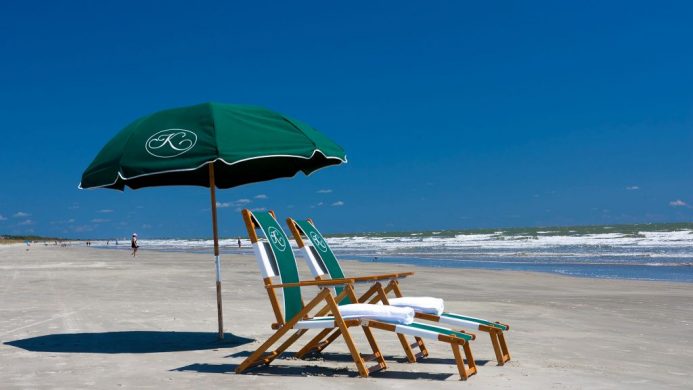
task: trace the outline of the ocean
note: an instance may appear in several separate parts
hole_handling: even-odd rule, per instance
[[[370,262],[386,262],[445,268],[470,268],[548,272],[579,277],[693,282],[693,223],[652,224],[542,228],[524,228],[428,231],[422,232],[388,232],[326,235],[327,242],[340,259]],[[211,253],[212,240],[170,239],[149,240],[142,238],[139,242],[143,249]],[[238,250],[236,238],[220,240],[222,252],[252,254],[249,241],[242,238],[243,249]],[[129,248],[129,241],[121,241],[119,247]],[[106,242],[98,241],[93,246],[106,247]]]

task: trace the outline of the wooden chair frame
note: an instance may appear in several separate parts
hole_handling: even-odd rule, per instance
[[[353,286],[355,281],[351,279],[318,280],[302,281],[295,283],[271,284],[271,278],[263,278],[277,321],[274,325],[278,330],[236,368],[236,373],[242,373],[252,367],[259,365],[268,365],[301,337],[308,329],[296,329],[295,333],[271,352],[265,352],[296,326],[299,321],[330,314],[334,317],[334,327],[323,329],[320,334],[334,332],[339,334],[331,335],[331,342],[335,340],[341,335],[344,339],[361,376],[368,377],[370,373],[387,368],[385,361],[372,333],[371,328],[393,332],[397,332],[397,325],[380,321],[363,319],[345,319],[340,315],[338,303],[347,297],[353,302],[358,302]],[[288,321],[284,320],[275,291],[276,288],[293,287],[303,287],[306,286],[316,286],[321,288],[320,292],[295,315]],[[468,341],[453,335],[438,334],[438,340],[450,344],[461,379],[465,380],[478,372]],[[348,328],[353,326],[361,326],[373,353],[368,360],[376,360],[377,364],[369,368],[365,366],[365,361],[359,352],[351,337]],[[251,241],[255,244],[259,241],[252,215],[249,210],[243,210],[243,216]],[[343,292],[335,296],[332,292],[331,288],[336,286],[344,286]],[[387,298],[381,287],[378,292],[382,301],[387,302]],[[315,310],[321,303],[325,304],[313,316],[309,315],[311,311]],[[467,369],[459,347],[464,350],[467,361]],[[322,336],[311,341],[322,342]],[[271,215],[276,218],[274,213],[270,211]]]
[[[357,299],[359,303],[368,303],[387,302],[382,298],[390,293],[399,298],[404,297],[399,287],[399,280],[415,274],[414,272],[404,272],[391,274],[373,275],[349,278],[356,283],[376,282],[373,286]],[[478,329],[489,334],[498,365],[503,366],[511,358],[504,335],[503,330],[492,326],[480,324]],[[420,338],[416,338],[416,343],[409,344],[403,335],[398,335],[408,360],[413,363],[422,357],[428,356],[428,351]],[[297,228],[295,221],[291,218],[287,218],[287,223],[299,247],[303,248],[305,243],[301,234]],[[440,322],[440,316],[415,312],[415,318],[433,322]],[[319,343],[315,351],[319,352],[328,346],[334,339],[327,338],[327,343]],[[300,358],[309,352],[302,349],[296,356]],[[420,352],[416,354],[411,350],[416,347],[420,348]],[[333,280],[318,276],[315,280]],[[509,325],[498,322],[495,323],[502,325],[509,329]],[[461,329],[457,329],[458,332],[472,334]],[[382,287],[379,282],[388,282],[386,286]],[[313,219],[306,220],[314,226]]]
[[[337,303],[348,296],[352,299],[356,299],[351,280],[317,281],[302,281],[297,283],[273,284],[271,278],[263,278],[277,321],[272,327],[278,330],[239,365],[235,371],[240,374],[252,367],[259,365],[268,365],[310,329],[299,329],[285,341],[271,352],[265,352],[296,326],[299,321],[306,320],[315,316],[322,316],[330,314],[334,317],[335,327],[329,330],[339,329],[357,367],[360,376],[368,377],[370,373],[380,370],[385,369],[387,365],[381,353],[370,328],[360,320],[344,320],[340,314]],[[303,305],[303,309],[287,322],[282,315],[275,288],[317,286],[322,290],[308,303]],[[348,330],[351,326],[361,326],[365,334],[373,353],[368,359],[364,360],[357,348]],[[251,213],[247,210],[243,210],[243,216],[252,244],[259,241]],[[330,288],[339,285],[346,286],[341,294],[335,297]],[[377,364],[369,368],[365,364],[365,360],[376,360]],[[325,305],[313,316],[308,315],[321,304]]]
[[[503,366],[511,357],[505,340],[504,333],[501,329],[491,326],[480,324],[478,330],[488,333],[490,337],[498,365]],[[373,287],[370,289],[359,298],[359,303],[376,303],[381,301],[385,304],[382,299],[382,295],[386,295],[392,291],[395,297],[400,298],[404,296],[400,290],[398,280],[392,279],[383,289],[382,286],[376,289],[383,291],[377,294]],[[424,320],[435,322],[440,322],[440,316],[415,312],[415,317]],[[496,323],[504,326],[509,330],[509,325],[496,322]],[[463,333],[470,333],[463,330],[456,330]]]

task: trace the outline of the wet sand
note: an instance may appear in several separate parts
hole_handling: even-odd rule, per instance
[[[347,261],[342,265],[350,276],[411,270],[417,274],[401,282],[404,293],[444,297],[447,310],[511,324],[507,337],[513,360],[502,367],[497,366],[488,336],[482,334],[471,344],[480,372],[465,382],[459,381],[450,350],[442,343],[427,342],[432,356],[421,363],[409,364],[393,334],[375,331],[390,368],[367,379],[359,378],[343,341],[331,346],[321,358],[309,362],[283,357],[268,367],[256,369],[245,375],[234,375],[235,366],[272,333],[273,315],[254,260],[249,256],[222,254],[222,270],[226,341],[216,342],[216,311],[213,258],[209,255],[141,251],[134,260],[127,251],[33,246],[28,253],[22,245],[0,246],[0,379],[2,388],[195,388],[228,386],[321,389],[328,388],[420,388],[426,386],[453,388],[690,388],[693,378],[691,341],[693,337],[693,284],[589,279],[528,272],[430,268]],[[364,353],[368,352],[363,335],[355,329],[352,333]],[[304,297],[317,293],[316,288],[304,290]]]

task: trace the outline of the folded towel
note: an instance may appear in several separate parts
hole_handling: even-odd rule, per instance
[[[411,324],[414,319],[414,311],[412,308],[367,304],[346,304],[339,307],[340,314],[346,319],[360,318],[384,321],[385,322],[400,324]]]
[[[398,307],[409,307],[420,313],[431,314],[440,316],[444,310],[444,300],[439,298],[431,297],[402,297],[400,298],[394,298],[388,299],[390,305]]]

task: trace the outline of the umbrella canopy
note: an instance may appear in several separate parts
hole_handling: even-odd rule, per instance
[[[215,188],[228,188],[244,184],[291,176],[300,171],[309,174],[323,167],[347,162],[344,150],[311,127],[296,120],[260,107],[209,103],[167,110],[140,118],[122,130],[106,144],[83,174],[79,188],[106,188],[122,190],[127,186],[133,189],[145,187],[176,185],[193,185],[209,187],[210,193],[215,262],[219,339],[224,336],[221,291],[221,270],[219,254]]]
[[[122,190],[127,186],[134,189],[151,186],[180,185],[209,186],[208,163],[214,163],[217,188],[225,188],[283,177],[290,177],[301,171],[307,174],[323,167],[347,162],[344,150],[312,127],[278,113],[260,107],[211,103],[204,104],[172,109],[159,112],[140,118],[122,130],[108,142],[82,175],[80,188],[110,188]]]

